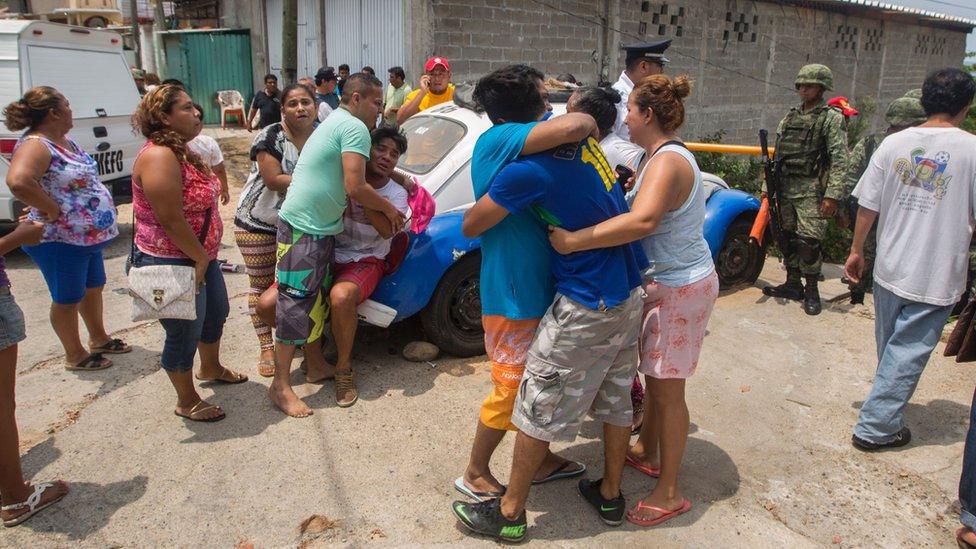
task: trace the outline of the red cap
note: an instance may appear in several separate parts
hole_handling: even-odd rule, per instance
[[[433,70],[438,65],[442,66],[445,70],[450,71],[450,67],[449,63],[447,59],[443,57],[436,56],[428,59],[425,64],[424,67],[425,72],[429,72]]]

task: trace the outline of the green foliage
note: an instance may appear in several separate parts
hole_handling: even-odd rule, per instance
[[[976,134],[976,103],[969,110],[961,128],[971,133]],[[976,61],[964,62],[962,69],[969,73],[976,75]],[[967,52],[967,61],[976,57],[976,52]]]
[[[739,155],[719,153],[705,153],[699,152],[694,155],[701,170],[721,177],[730,187],[742,190],[757,196],[762,192],[762,183],[760,177],[762,170],[761,163],[756,159]],[[699,141],[706,143],[722,143],[726,131],[721,130],[717,132],[699,137]]]
[[[869,95],[854,98],[852,101],[853,106],[859,111],[859,115],[848,121],[847,134],[848,132],[848,142],[851,147],[855,144],[866,134],[870,127],[870,123],[878,109],[878,104],[876,99]]]

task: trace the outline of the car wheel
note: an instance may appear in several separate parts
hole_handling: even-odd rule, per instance
[[[750,234],[753,224],[753,217],[739,217],[728,228],[722,245],[716,257],[716,269],[722,290],[753,284],[758,278],[764,264],[766,253],[766,247],[765,243],[768,239],[764,238],[764,245],[760,247],[755,246],[750,240]]]
[[[480,284],[480,252],[470,252],[457,261],[445,274],[438,284],[431,300],[425,309],[421,311],[421,320],[426,335],[443,351],[455,356],[464,358],[484,354],[484,332],[481,319]]]

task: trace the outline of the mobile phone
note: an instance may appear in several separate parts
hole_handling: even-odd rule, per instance
[[[624,187],[630,178],[634,176],[634,171],[626,166],[619,163],[615,168],[617,175],[617,183]]]

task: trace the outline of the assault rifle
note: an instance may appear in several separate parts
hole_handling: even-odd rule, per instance
[[[769,213],[769,227],[774,241],[785,257],[788,253],[791,245],[782,230],[781,199],[781,158],[771,159],[769,155],[768,144],[768,132],[764,129],[759,129],[759,137],[766,188],[766,197]]]

